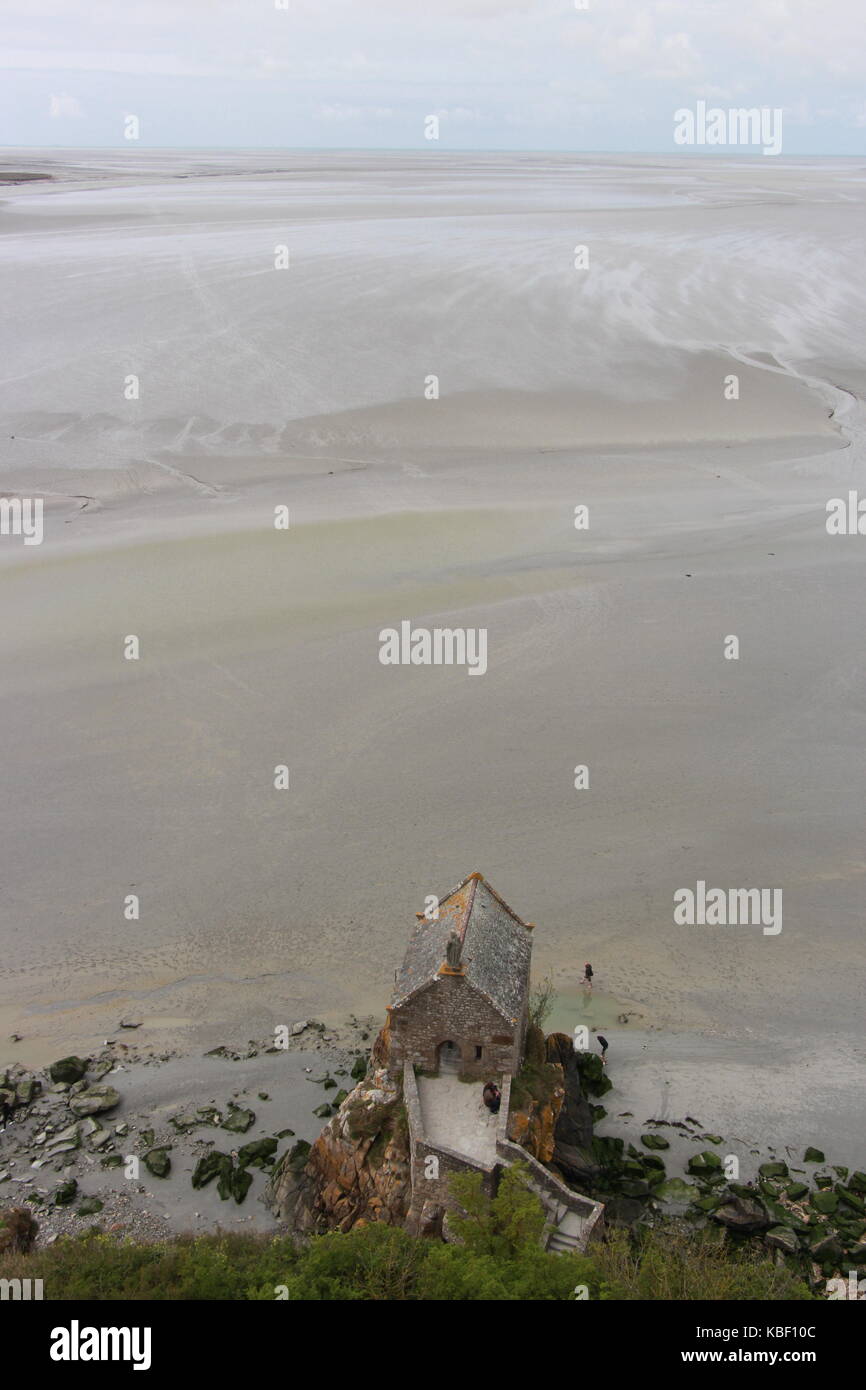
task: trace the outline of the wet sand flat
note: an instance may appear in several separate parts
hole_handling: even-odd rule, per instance
[[[469,166],[438,162],[428,188],[404,194],[406,166],[348,158],[199,185],[155,154],[124,181],[112,170],[3,192],[0,231],[11,260],[8,370],[0,384],[0,487],[47,496],[43,545],[1,539],[4,905],[0,991],[4,1060],[86,1048],[134,1008],[156,1040],[196,1048],[309,1015],[382,1012],[415,910],[477,868],[537,927],[534,968],[569,989],[590,957],[607,992],[640,1005],[657,1024],[721,1040],[713,1065],[737,1061],[745,1037],[759,1050],[752,1072],[828,1036],[840,1057],[862,1036],[863,561],[862,539],[826,535],[825,500],[863,484],[861,285],[854,269],[863,194],[845,162],[780,164],[770,199],[756,173],[727,161],[640,163],[493,161],[473,170],[473,195],[457,194]],[[676,926],[673,893],[698,881],[784,889],[784,931]],[[489,663],[481,680],[455,668],[381,666],[379,632],[402,621],[487,630]],[[579,282],[570,259],[577,239],[592,243],[591,272]],[[288,237],[293,259],[284,281],[273,268],[273,246]],[[140,400],[123,400],[127,374],[140,376]],[[140,638],[140,660],[123,660],[126,635]],[[723,641],[738,634],[740,661],[724,660]],[[290,507],[290,529],[274,530],[274,507]],[[589,766],[589,790],[574,789],[575,765]],[[574,529],[576,506],[589,507],[589,529]],[[124,918],[127,895],[139,896],[140,918]],[[273,787],[278,765],[291,771],[288,791]],[[439,400],[424,399],[429,374],[439,377]],[[723,395],[729,374],[739,377],[739,399]]]

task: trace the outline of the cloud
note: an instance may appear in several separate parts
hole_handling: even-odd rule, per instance
[[[321,105],[314,112],[315,117],[320,119],[339,122],[344,121],[354,122],[372,119],[385,120],[393,118],[394,112],[392,108],[386,107],[364,106],[351,106],[337,103]]]
[[[66,93],[51,94],[49,106],[49,116],[53,119],[77,119],[84,116],[84,112],[78,99]]]

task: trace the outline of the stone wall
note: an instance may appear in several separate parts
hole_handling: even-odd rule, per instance
[[[411,1157],[412,1209],[417,1213],[427,1202],[452,1209],[455,1204],[449,1185],[449,1177],[456,1173],[478,1172],[482,1174],[482,1190],[491,1196],[495,1195],[499,1165],[485,1165],[441,1144],[434,1144],[427,1139],[424,1131],[417,1085],[412,1064],[408,1061],[404,1064],[403,1079],[403,1093],[408,1123]],[[426,1162],[429,1156],[436,1160],[435,1166]],[[431,1168],[436,1176],[427,1176]]]
[[[431,1074],[439,1069],[439,1046],[448,1040],[460,1048],[460,1074],[470,1077],[484,1078],[495,1073],[512,1073],[520,1064],[525,1020],[508,1021],[460,975],[442,975],[412,998],[389,1010],[390,1061],[396,1066],[408,1061]],[[480,1047],[482,1055],[478,1058],[475,1051]]]

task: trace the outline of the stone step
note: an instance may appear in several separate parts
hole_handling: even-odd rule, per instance
[[[546,1246],[547,1250],[556,1253],[580,1251],[579,1241],[574,1237],[569,1235],[563,1235],[556,1231],[551,1234]]]

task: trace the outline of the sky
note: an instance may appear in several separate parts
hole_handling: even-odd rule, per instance
[[[402,148],[676,152],[674,112],[698,107],[782,109],[784,128],[782,154],[860,155],[866,151],[866,29],[863,0],[128,0],[0,0],[0,146],[129,147],[130,116],[135,116],[139,147]],[[438,140],[428,140],[430,115],[438,119]]]

